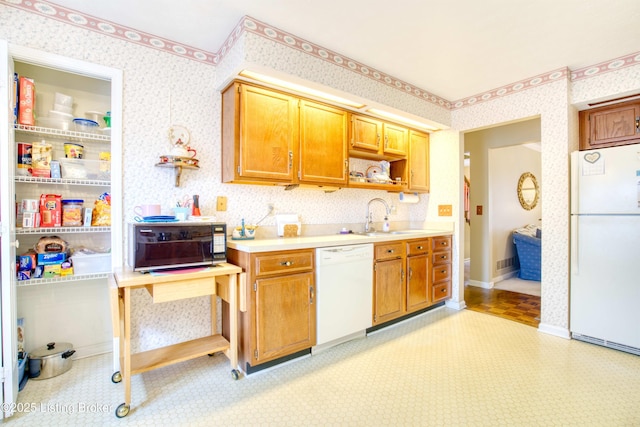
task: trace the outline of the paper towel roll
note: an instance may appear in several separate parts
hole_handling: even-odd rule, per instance
[[[410,203],[414,204],[419,202],[419,198],[418,193],[408,194],[401,192],[400,191],[399,196],[399,202],[402,203]]]

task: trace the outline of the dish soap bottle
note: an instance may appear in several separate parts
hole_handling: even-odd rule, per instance
[[[390,224],[387,216],[384,217],[383,228],[383,232],[389,232],[390,230]]]

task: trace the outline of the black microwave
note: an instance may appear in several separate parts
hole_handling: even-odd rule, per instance
[[[226,223],[188,223],[184,222],[168,223],[131,223],[129,236],[130,246],[128,261],[135,271],[147,271],[200,266],[215,265],[226,261]]]

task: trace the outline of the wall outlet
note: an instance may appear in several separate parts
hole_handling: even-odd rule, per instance
[[[476,215],[483,215],[483,206],[481,205],[477,205],[476,208]]]
[[[452,205],[438,205],[438,215],[441,216],[452,216]]]
[[[223,196],[219,196],[217,197],[216,210],[219,211],[226,211],[227,209],[227,197]]]

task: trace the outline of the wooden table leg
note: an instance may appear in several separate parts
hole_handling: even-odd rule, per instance
[[[230,333],[229,340],[230,344],[228,356],[233,370],[238,369],[238,314],[239,316],[238,307],[238,274],[229,274],[229,321]]]
[[[130,405],[131,401],[131,291],[129,287],[124,288],[124,342],[123,360],[124,362],[123,377],[125,392],[125,405]]]

